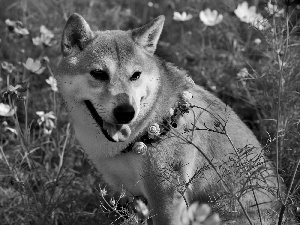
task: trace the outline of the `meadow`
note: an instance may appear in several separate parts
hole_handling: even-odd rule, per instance
[[[0,192],[0,224],[91,224],[135,224],[136,215],[129,210],[116,208],[121,197],[113,198],[114,194],[102,180],[100,175],[89,161],[82,148],[76,140],[66,108],[57,88],[54,71],[60,59],[60,44],[62,31],[67,20],[72,13],[77,12],[87,20],[93,30],[121,29],[126,30],[139,27],[159,15],[166,15],[166,20],[164,28],[156,53],[160,57],[187,71],[194,81],[220,98],[233,109],[251,129],[262,144],[264,152],[273,163],[276,170],[286,185],[286,196],[278,196],[281,206],[278,225],[284,224],[284,214],[300,216],[300,176],[299,171],[300,161],[300,0],[272,0],[268,1],[250,0],[163,0],[159,1],[131,0],[50,0],[46,1],[34,0],[0,0]]]

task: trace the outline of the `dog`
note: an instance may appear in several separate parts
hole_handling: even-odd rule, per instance
[[[193,82],[186,72],[161,59],[154,54],[162,31],[165,18],[161,15],[140,28],[127,31],[115,30],[93,31],[83,17],[75,13],[69,18],[63,31],[61,45],[62,57],[55,73],[59,90],[66,104],[73,123],[76,136],[80,143],[107,183],[117,191],[126,190],[128,195],[144,197],[151,213],[147,223],[158,225],[182,224],[182,212],[191,202],[210,203],[213,210],[219,213],[224,224],[258,224],[274,224],[274,212],[278,211],[277,191],[281,185],[272,167],[263,154],[261,145],[254,135],[232,110],[215,96]]]

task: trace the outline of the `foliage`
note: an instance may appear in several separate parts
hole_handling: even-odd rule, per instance
[[[259,1],[240,1],[228,0],[224,1],[214,0],[167,0],[150,2],[143,0],[51,0],[47,1],[31,0],[0,0],[1,5],[0,12],[0,151],[0,224],[99,224],[108,224],[120,217],[110,212],[108,217],[103,212],[104,198],[95,187],[102,185],[101,179],[90,165],[73,136],[65,107],[58,95],[53,73],[60,57],[60,40],[63,26],[72,12],[78,12],[91,24],[92,29],[132,29],[144,24],[153,18],[164,13],[166,17],[165,27],[157,51],[159,56],[187,70],[196,82],[215,94],[232,107],[255,133],[263,145],[266,152],[275,162],[277,170],[286,182],[288,191],[287,196],[279,196],[283,205],[281,217],[287,206],[299,207],[299,193],[300,178],[297,170],[300,163],[299,144],[300,99],[299,26],[299,16],[300,8],[298,0]],[[246,164],[239,165],[242,174],[247,172],[243,167],[251,168],[258,163],[247,160],[247,148],[240,150]],[[231,162],[224,162],[223,172],[233,163],[240,164],[241,160],[233,157]],[[239,174],[234,174],[237,178],[234,182],[243,182]],[[129,216],[126,220],[135,219]]]

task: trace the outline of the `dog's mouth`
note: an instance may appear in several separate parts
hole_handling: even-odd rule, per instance
[[[89,100],[85,100],[84,102],[92,116],[101,129],[102,132],[107,139],[112,142],[122,142],[126,141],[129,137],[131,133],[131,130],[128,124],[113,124],[109,123],[102,119],[100,115],[97,112],[97,111],[93,105]]]

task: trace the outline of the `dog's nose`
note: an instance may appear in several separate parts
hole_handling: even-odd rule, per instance
[[[122,124],[126,124],[130,122],[134,117],[135,113],[133,106],[129,105],[125,104],[127,105],[121,105],[116,107],[113,112],[115,118],[117,122],[117,123]]]

